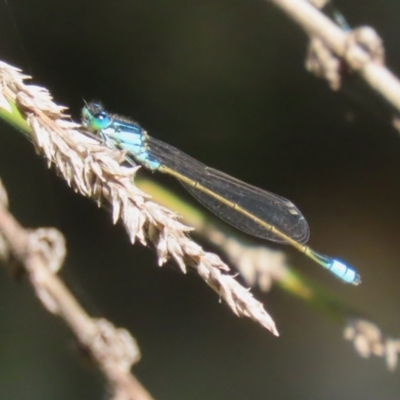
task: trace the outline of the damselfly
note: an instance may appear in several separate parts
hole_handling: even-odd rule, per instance
[[[83,126],[90,131],[99,135],[105,144],[113,148],[119,148],[127,151],[127,157],[131,162],[138,163],[152,171],[157,171],[168,174],[178,179],[193,196],[220,218],[240,230],[248,234],[276,242],[289,244],[328,270],[344,282],[357,285],[361,282],[360,277],[353,268],[336,259],[318,253],[305,244],[309,238],[309,230],[308,223],[295,205],[287,199],[245,183],[219,171],[205,165],[177,149],[148,135],[146,131],[134,121],[106,111],[100,102],[90,102],[85,105],[82,111]]]

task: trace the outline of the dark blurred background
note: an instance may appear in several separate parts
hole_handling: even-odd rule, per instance
[[[178,147],[198,159],[243,180],[293,200],[306,216],[311,228],[311,246],[325,253],[336,255],[358,267],[364,281],[358,289],[341,284],[298,253],[284,247],[293,266],[322,283],[375,320],[391,335],[400,335],[399,279],[400,275],[400,136],[391,126],[391,112],[378,97],[371,95],[356,77],[349,78],[344,90],[334,94],[324,83],[304,71],[307,37],[275,7],[261,0],[160,0],[67,0],[0,0],[0,57],[34,76],[34,83],[48,87],[57,102],[68,106],[74,118],[78,118],[83,99],[101,98],[111,110],[133,117],[155,136]],[[157,399],[386,399],[400,399],[400,372],[388,373],[382,359],[363,360],[342,337],[342,326],[276,288],[269,294],[254,292],[272,314],[282,336],[278,339],[250,321],[236,318],[218,298],[193,272],[183,276],[173,264],[158,269],[154,252],[139,245],[131,246],[122,227],[112,225],[110,215],[75,193],[49,169],[25,138],[1,121],[0,140],[0,175],[9,193],[12,213],[27,227],[56,226],[66,235],[69,254],[61,275],[88,310],[132,331],[138,341],[144,357],[133,371]],[[61,322],[44,312],[26,282],[13,282],[3,270],[0,282],[0,399],[103,399],[107,397],[101,376],[77,354],[71,335]],[[335,3],[354,27],[365,23],[374,26],[385,40],[388,65],[396,73],[400,72],[399,24],[400,3],[395,0],[352,2],[342,0]],[[162,182],[183,194],[181,187],[164,176]]]

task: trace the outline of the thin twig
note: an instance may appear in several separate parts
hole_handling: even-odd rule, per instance
[[[57,230],[50,228],[46,229],[26,230],[20,225],[7,209],[6,201],[0,200],[0,234],[3,244],[0,258],[13,256],[23,267],[37,296],[48,311],[60,317],[66,323],[73,333],[79,344],[91,357],[101,370],[112,388],[114,394],[113,399],[140,400],[152,400],[151,396],[130,372],[132,365],[140,359],[140,353],[135,341],[126,329],[116,328],[109,322],[103,319],[93,319],[83,309],[56,274],[64,259],[66,251],[64,238]],[[0,194],[6,194],[0,180]],[[3,195],[1,199],[6,199]]]
[[[341,29],[319,10],[305,0],[271,0],[277,7],[281,9],[291,18],[296,22],[311,36],[317,37],[323,41],[337,56],[345,60],[351,69],[359,73],[370,86],[380,94],[400,112],[400,82],[397,77],[367,51],[365,47],[352,40],[352,36],[350,32],[346,32]]]

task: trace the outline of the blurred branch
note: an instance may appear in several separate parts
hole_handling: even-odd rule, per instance
[[[51,313],[59,316],[71,330],[79,344],[96,364],[103,373],[108,382],[113,389],[114,395],[113,399],[146,400],[151,400],[151,396],[142,386],[130,372],[131,366],[140,359],[140,352],[135,341],[127,330],[115,327],[105,319],[93,319],[83,309],[56,274],[61,267],[66,254],[65,241],[61,233],[52,228],[32,230],[24,230],[7,209],[7,198],[5,190],[0,180],[0,233],[1,239],[0,258],[6,261],[12,257],[16,259],[26,273],[31,284],[43,306]]]
[[[346,61],[346,65],[354,71],[359,73],[367,83],[390,103],[395,108],[400,112],[400,82],[397,77],[384,66],[383,61],[383,49],[379,49],[379,42],[378,35],[370,28],[362,33],[355,31],[346,32],[340,28],[309,2],[305,0],[271,0],[276,6],[282,10],[292,19],[300,25],[311,38],[316,38],[324,43],[324,45],[339,58]],[[377,52],[372,51],[377,48]]]

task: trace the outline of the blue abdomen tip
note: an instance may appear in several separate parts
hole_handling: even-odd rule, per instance
[[[354,285],[358,285],[362,282],[360,276],[354,269],[335,259],[332,263],[330,268],[331,272],[335,274],[338,278],[347,283],[353,284]]]

